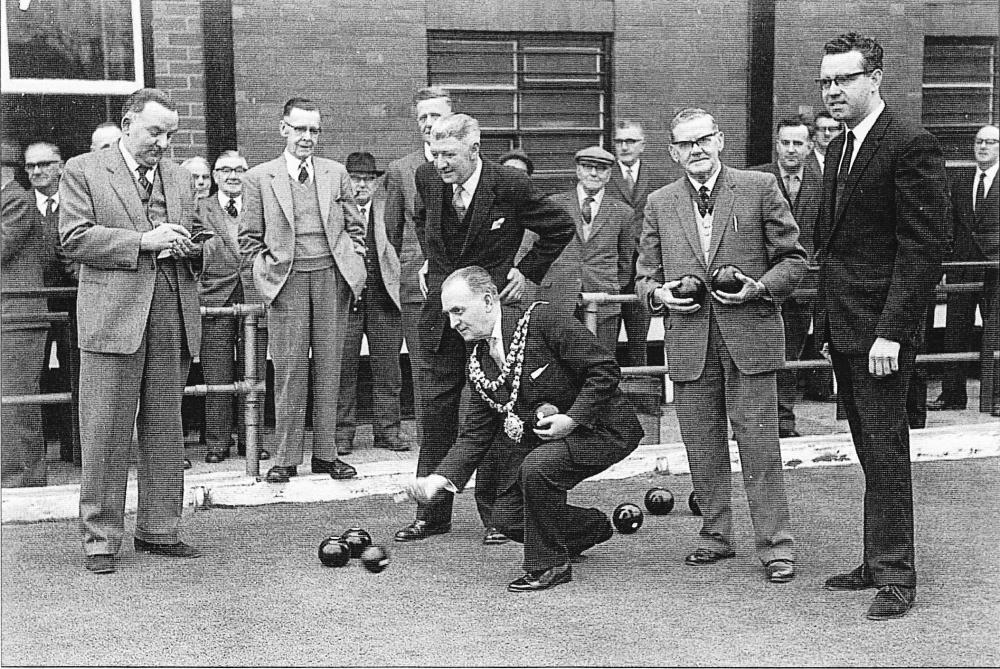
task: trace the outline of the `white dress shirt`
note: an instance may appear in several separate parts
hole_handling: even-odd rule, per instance
[[[461,195],[464,207],[467,212],[470,207],[475,193],[482,174],[482,160],[477,157],[477,164],[472,174],[461,186],[463,190]],[[459,185],[453,183],[453,196]]]
[[[288,172],[291,178],[298,181],[299,172],[303,161],[285,150],[284,155],[286,162]],[[312,156],[305,159],[305,166],[310,179],[306,183],[312,182],[315,174]]]
[[[36,206],[43,217],[46,213],[47,203],[50,198],[53,200],[53,211],[57,210],[59,205],[59,195],[58,191],[51,196],[47,196],[36,189],[34,191],[36,203]]]
[[[853,168],[853,164],[865,139],[871,130],[885,108],[885,102],[881,100],[876,109],[867,116],[853,128],[848,128],[848,131],[852,132],[854,136],[854,143],[848,171]],[[841,156],[841,161],[838,162],[838,175],[842,160],[843,156]],[[846,136],[845,138],[845,147],[846,145]]]

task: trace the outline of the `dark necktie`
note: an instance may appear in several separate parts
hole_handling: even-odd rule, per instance
[[[234,198],[230,198],[227,205],[225,209],[229,216],[234,218],[238,216],[238,212]]]
[[[307,161],[303,160],[300,165],[300,169],[298,175],[298,179],[299,183],[304,184],[309,180],[309,175],[307,167]]]
[[[46,210],[44,215],[46,219],[50,218],[56,210],[55,202],[53,197],[48,197],[46,200]]]
[[[975,191],[975,198],[973,204],[973,212],[977,211],[985,197],[985,172],[979,171],[977,175],[977,183]]]
[[[701,186],[698,191],[699,195],[699,199],[697,203],[699,214],[702,218],[713,212],[713,208],[710,202],[710,192],[706,186]]]
[[[581,214],[583,221],[582,234],[584,241],[588,241],[592,227],[592,203],[594,202],[594,198],[588,195],[584,200],[581,207]]]
[[[837,173],[835,207],[842,201],[842,197],[850,171],[854,148],[854,136],[852,131],[848,131],[846,134],[845,144],[841,162]]]
[[[633,195],[635,184],[632,174],[632,167],[627,167],[625,171],[625,175],[624,182],[626,186],[627,194],[630,199]]]
[[[147,175],[151,168],[144,166],[137,166],[138,178],[138,183],[145,193],[144,201],[150,197],[152,190],[152,183],[148,180]]]
[[[464,190],[462,186],[458,185],[455,189],[452,203],[459,220],[463,222],[467,211],[462,196]]]

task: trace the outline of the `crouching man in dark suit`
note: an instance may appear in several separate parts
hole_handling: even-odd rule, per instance
[[[469,412],[464,418],[459,439],[431,475],[416,478],[409,488],[413,498],[425,503],[442,491],[459,492],[492,446],[499,449],[501,470],[492,520],[498,530],[524,545],[524,575],[509,584],[509,592],[542,590],[571,581],[571,559],[613,536],[609,517],[597,508],[584,509],[567,504],[567,492],[585,479],[603,471],[635,450],[643,433],[634,411],[618,388],[621,372],[614,358],[581,323],[539,301],[523,313],[513,308],[501,308],[497,287],[487,270],[473,265],[453,272],[441,287],[442,308],[451,325],[466,342],[475,342],[469,355],[468,370],[472,388]],[[535,411],[546,401],[558,408],[555,414],[539,419]]]

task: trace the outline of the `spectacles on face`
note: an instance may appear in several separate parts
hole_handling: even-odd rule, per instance
[[[238,167],[234,168],[230,167],[218,167],[214,170],[220,173],[225,176],[228,176],[232,174],[242,175],[246,173],[247,169],[243,167]]]
[[[996,139],[986,138],[978,138],[974,140],[974,145],[992,146],[1000,144],[1000,140]]]
[[[297,134],[301,135],[310,134],[317,136],[322,133],[322,128],[311,126],[297,126],[284,122],[287,127]]]
[[[709,149],[712,145],[713,140],[719,132],[717,131],[698,138],[692,141],[676,141],[671,144],[678,150],[683,153],[687,153],[693,150],[694,146],[697,145],[700,149],[705,150]]]
[[[832,135],[836,134],[840,132],[840,127],[838,124],[837,126],[823,127],[816,127],[816,132],[824,134]]]
[[[25,163],[24,168],[26,172],[30,172],[37,168],[42,170],[47,169],[59,163],[59,160],[51,160],[47,161],[42,161],[30,163]]]
[[[610,165],[599,164],[589,163],[577,163],[578,167],[582,169],[582,171],[587,172],[592,172],[600,174],[611,169]]]
[[[845,74],[837,75],[831,78],[818,78],[814,80],[822,91],[826,91],[835,83],[839,88],[842,88],[856,80],[860,76],[869,74],[870,72],[865,70]]]
[[[624,138],[614,138],[613,143],[617,145],[633,146],[643,141],[642,139]]]

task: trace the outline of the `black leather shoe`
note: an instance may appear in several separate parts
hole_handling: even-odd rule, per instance
[[[867,571],[863,564],[851,571],[833,576],[827,579],[824,584],[825,589],[833,591],[853,591],[862,590],[875,587],[874,579]]]
[[[790,560],[782,559],[776,559],[769,562],[765,565],[765,572],[768,580],[773,583],[785,583],[794,579],[795,575],[794,562]]]
[[[354,478],[357,474],[357,470],[352,466],[336,458],[332,461],[327,461],[312,456],[311,463],[311,469],[313,473],[325,473],[330,474],[331,478],[340,480]]]
[[[507,590],[513,592],[527,592],[543,590],[572,581],[572,569],[570,563],[543,570],[529,572],[509,584]]]
[[[261,448],[258,453],[258,461],[265,461],[270,459],[271,455],[267,449]]]
[[[912,606],[915,596],[915,589],[898,585],[886,585],[879,589],[867,613],[867,618],[871,620],[885,620],[900,617],[906,614]]]
[[[802,436],[793,428],[779,428],[779,438],[793,438]]]
[[[485,545],[499,545],[504,544],[510,541],[510,538],[494,527],[490,527],[486,529],[482,543]]]
[[[287,466],[287,467],[275,465],[267,472],[265,479],[268,483],[287,483],[291,477],[297,476],[297,468],[294,466]]]
[[[735,551],[721,552],[715,551],[704,548],[699,548],[685,557],[685,564],[692,566],[700,566],[712,564],[720,561],[724,559],[735,557]]]
[[[451,523],[446,523],[438,525],[431,525],[422,520],[415,520],[414,522],[398,531],[395,535],[394,539],[398,542],[404,542],[422,540],[434,535],[442,534],[450,532],[451,527]]]
[[[183,467],[186,471],[192,468],[192,465],[191,460],[185,457],[183,460]]]
[[[963,410],[966,408],[964,404],[960,404],[939,396],[937,399],[927,402],[926,407],[927,409],[932,411],[949,410]]]
[[[201,551],[180,541],[172,544],[163,544],[147,542],[138,538],[134,538],[134,547],[136,552],[149,553],[168,557],[185,558],[198,558],[202,556]]]
[[[95,554],[85,556],[85,565],[86,569],[96,574],[108,574],[113,573],[117,570],[114,561],[114,556],[110,554]]]
[[[224,461],[226,457],[224,453],[221,449],[219,450],[209,450],[206,454],[205,458],[205,462],[212,464],[219,463]]]

